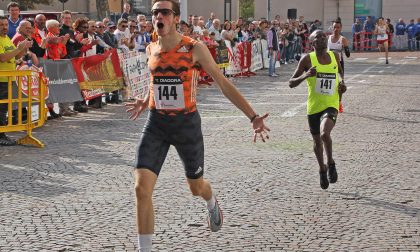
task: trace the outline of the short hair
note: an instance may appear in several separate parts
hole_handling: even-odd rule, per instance
[[[180,2],[177,0],[153,0],[152,5],[152,7],[155,3],[164,1],[168,1],[172,3],[172,10],[174,11],[175,15],[176,16],[180,16]]]
[[[308,38],[310,42],[314,42],[313,41],[317,33],[322,32],[324,31],[318,29],[314,31],[313,31]]]
[[[72,15],[71,11],[67,10],[63,10],[65,11],[62,11],[60,15],[60,19],[63,19],[64,17],[64,15],[68,15],[68,14]]]
[[[0,16],[0,20],[7,20],[8,19],[7,16]]]
[[[87,20],[84,18],[78,18],[74,21],[73,25],[73,29],[76,30],[80,27],[84,25],[85,24],[87,24]]]
[[[46,28],[48,29],[52,27],[53,26],[59,26],[60,24],[57,20],[51,19],[52,20],[47,20],[46,23]]]
[[[9,12],[10,8],[14,7],[18,7],[20,10],[19,5],[19,4],[15,2],[11,2],[7,5],[7,9]]]
[[[128,23],[128,20],[123,18],[120,18],[117,23],[117,25],[119,25],[123,23]]]

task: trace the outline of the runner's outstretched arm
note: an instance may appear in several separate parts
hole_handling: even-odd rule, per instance
[[[234,85],[223,75],[215,62],[212,57],[207,47],[203,43],[199,42],[194,46],[193,53],[193,60],[199,64],[215,81],[218,85],[224,95],[238,108],[249,118],[253,125],[254,133],[254,143],[256,140],[258,134],[264,142],[268,136],[267,131],[270,131],[270,129],[264,125],[264,119],[268,117],[268,113],[264,114],[263,116],[259,116],[253,109],[251,106]]]
[[[311,67],[310,57],[307,53],[299,62],[298,66],[295,72],[292,77],[289,81],[289,88],[293,88],[297,86],[309,77],[315,76],[316,72],[316,71],[315,67]]]

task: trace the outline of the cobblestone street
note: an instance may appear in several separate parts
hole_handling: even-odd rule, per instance
[[[338,172],[338,182],[323,191],[319,185],[318,167],[306,118],[306,81],[293,90],[288,87],[288,81],[298,63],[283,65],[278,69],[279,78],[268,77],[267,70],[261,70],[256,77],[234,79],[234,83],[260,114],[270,112],[267,124],[271,129],[270,138],[266,143],[252,143],[253,133],[248,119],[226,99],[215,85],[200,88],[198,96],[205,143],[205,176],[212,184],[224,212],[225,222],[221,231],[212,234],[207,226],[205,201],[192,196],[187,185],[182,165],[175,149],[171,148],[155,188],[154,200],[156,223],[153,251],[420,251],[420,53],[390,53],[390,64],[386,66],[382,53],[364,54],[355,54],[345,63],[347,92],[343,97],[344,113],[340,114],[332,134],[334,155]],[[47,122],[45,126],[34,131],[34,136],[47,145],[44,149],[25,146],[0,147],[0,251],[135,251],[137,246],[132,168],[136,146],[146,114],[136,121],[131,121],[121,105],[110,104],[103,109]],[[7,134],[15,140],[24,133]]]

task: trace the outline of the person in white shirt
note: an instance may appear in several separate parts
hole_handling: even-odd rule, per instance
[[[117,26],[117,30],[115,30],[114,34],[117,40],[118,44],[118,48],[124,50],[124,51],[128,51],[129,49],[129,45],[130,39],[131,38],[126,35],[126,31],[128,27],[128,21],[124,19],[119,19],[118,22]]]

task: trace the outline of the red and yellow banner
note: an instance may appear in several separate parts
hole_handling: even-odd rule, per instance
[[[99,89],[104,91],[102,92],[111,92],[123,88],[123,75],[119,65],[119,60],[118,55],[116,49],[112,49],[104,53],[104,54],[88,56],[88,57],[75,58],[71,60],[75,72],[81,89],[84,90],[95,90]]]

